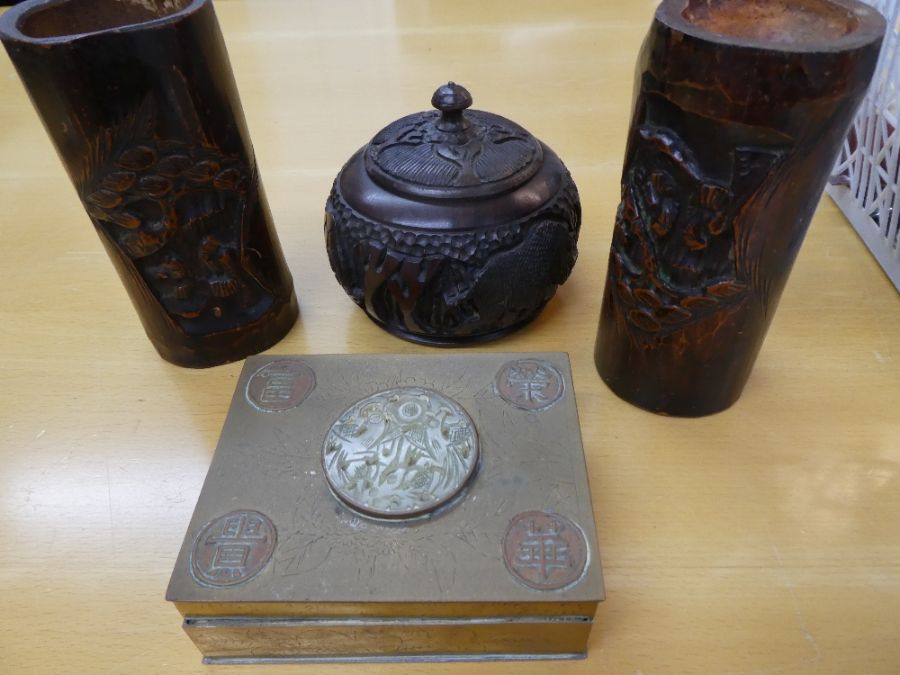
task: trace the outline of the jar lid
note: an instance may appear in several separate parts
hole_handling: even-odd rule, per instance
[[[416,197],[458,199],[489,196],[515,189],[534,176],[544,160],[541,143],[522,127],[501,116],[482,111],[468,110],[473,101],[469,92],[460,85],[450,82],[436,89],[431,101],[436,110],[419,112],[402,118],[388,125],[377,134],[365,149],[364,160],[367,173],[379,185],[396,193]]]

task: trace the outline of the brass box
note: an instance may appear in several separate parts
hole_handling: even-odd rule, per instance
[[[251,356],[243,369],[220,440],[166,593],[184,617],[184,628],[209,663],[353,660],[421,660],[582,658],[597,605],[603,598],[602,575],[570,368],[566,353],[424,355]],[[393,516],[390,508],[401,503],[392,495],[383,510],[367,512],[368,502],[350,505],[345,490],[387,490],[391,484],[420,486],[450,474],[429,459],[448,446],[476,466],[467,474],[461,471],[436,506],[419,496],[426,512]],[[365,451],[355,459],[332,440],[336,432]],[[465,411],[468,421],[451,424],[447,398]],[[385,391],[385,404],[353,405]],[[430,401],[439,412],[422,411]]]

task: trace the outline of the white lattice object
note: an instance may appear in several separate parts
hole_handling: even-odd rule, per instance
[[[888,28],[871,87],[861,106],[845,141],[826,192],[833,198],[895,285],[900,291],[900,173],[900,129],[897,122],[900,109],[900,0],[865,0],[887,18]]]

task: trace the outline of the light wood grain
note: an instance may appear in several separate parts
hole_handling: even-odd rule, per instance
[[[826,197],[817,212],[748,387],[732,410],[700,421],[660,418],[622,403],[602,384],[592,365],[592,351],[628,121],[634,60],[653,11],[653,3],[600,1],[443,2],[220,0],[217,5],[274,217],[300,295],[301,321],[273,353],[430,352],[391,337],[370,323],[335,282],[323,251],[322,208],[335,173],[350,154],[396,116],[425,108],[436,85],[452,78],[472,90],[476,106],[511,117],[553,147],[568,164],[581,191],[585,211],[579,258],[573,276],[534,325],[484,350],[563,350],[571,353],[608,590],[586,661],[560,664],[296,667],[296,672],[371,673],[731,673],[900,673],[900,299],[833,204]],[[0,590],[0,672],[208,672],[162,596],[225,415],[240,363],[203,371],[181,370],[157,358],[6,57],[0,57],[0,257]]]

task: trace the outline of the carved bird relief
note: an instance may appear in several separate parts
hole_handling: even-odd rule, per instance
[[[628,324],[640,334],[651,337],[668,334],[745,300],[751,292],[751,273],[743,256],[748,233],[741,231],[741,216],[752,197],[780,159],[782,153],[768,149],[738,148],[732,155],[730,176],[712,176],[700,166],[690,148],[671,130],[649,125],[638,127],[632,159],[623,181],[623,196],[617,215],[609,273],[614,289],[614,296]]]
[[[248,193],[255,188],[256,174],[239,157],[227,155],[205,140],[193,143],[157,137],[155,110],[147,103],[96,139],[79,185],[82,201],[99,228],[122,253],[173,320],[188,334],[213,332],[232,328],[237,314],[262,315],[272,301],[258,275],[246,268],[242,249]]]

